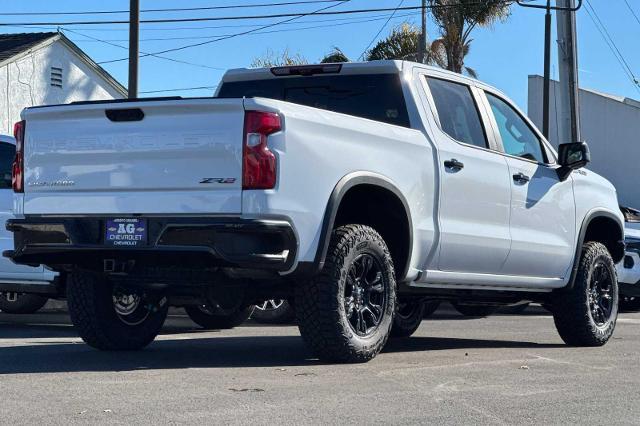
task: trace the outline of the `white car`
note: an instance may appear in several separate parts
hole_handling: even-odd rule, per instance
[[[4,254],[20,264],[42,264],[68,274],[67,301],[72,320],[84,342],[103,350],[140,349],[153,341],[165,320],[168,305],[185,305],[198,323],[231,325],[251,311],[248,306],[265,300],[293,298],[300,333],[319,358],[335,362],[364,362],[376,356],[391,336],[409,336],[419,327],[428,300],[449,300],[466,314],[483,315],[499,306],[528,301],[543,303],[552,310],[558,332],[568,345],[603,346],[613,334],[618,312],[618,284],[614,265],[624,257],[624,220],[613,185],[585,167],[591,158],[586,143],[569,141],[556,152],[526,116],[501,92],[474,79],[424,65],[399,60],[363,63],[329,64],[228,71],[213,98],[106,101],[28,108],[17,127],[18,145],[14,178],[17,217],[6,224],[15,235],[15,248]]]
[[[48,299],[48,295],[56,294],[57,290],[53,282],[58,274],[42,266],[34,267],[16,264],[9,259],[2,257],[0,261],[0,311],[7,313],[32,313],[44,306]],[[14,195],[11,182],[12,166],[15,155],[15,139],[9,136],[0,135],[0,224],[0,250],[9,250],[13,248],[13,235],[4,226],[7,220],[13,218],[12,214]]]
[[[626,223],[625,233],[626,251],[623,261],[617,265],[620,290],[620,301],[621,309],[631,311],[640,310],[640,211],[623,207],[622,210],[625,215]]]

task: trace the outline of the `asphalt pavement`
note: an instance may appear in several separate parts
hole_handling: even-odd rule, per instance
[[[206,332],[197,329],[185,316],[171,315],[162,335],[146,350],[138,352],[104,353],[93,350],[80,342],[65,313],[55,312],[24,316],[0,315],[0,422],[15,424],[64,424],[75,423],[146,424],[189,423],[224,424],[341,424],[640,424],[640,313],[622,314],[613,339],[604,348],[571,348],[564,345],[556,333],[552,318],[543,310],[534,308],[521,316],[496,315],[485,319],[466,319],[447,309],[426,320],[412,338],[390,342],[385,351],[370,363],[357,365],[324,365],[313,358],[304,345],[295,326],[264,326],[250,322],[233,330]]]

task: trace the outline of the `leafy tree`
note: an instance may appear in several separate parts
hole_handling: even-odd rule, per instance
[[[439,29],[440,37],[431,43],[430,56],[438,63],[446,69],[459,73],[465,72],[474,77],[478,74],[472,69],[464,65],[464,60],[470,49],[472,40],[470,36],[473,30],[479,26],[490,27],[496,22],[506,20],[510,14],[511,3],[503,0],[485,0],[481,1],[475,0],[429,0],[428,3],[435,22]]]
[[[255,58],[250,65],[253,68],[268,68],[280,66],[304,65],[309,63],[301,54],[297,53],[293,55],[289,53],[288,48],[283,51],[281,52],[276,52],[269,50],[261,57]]]
[[[350,60],[343,51],[339,48],[334,46],[332,51],[321,59],[321,63],[337,63],[350,62]]]

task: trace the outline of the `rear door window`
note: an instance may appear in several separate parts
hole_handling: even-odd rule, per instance
[[[400,80],[399,74],[372,74],[370,75],[344,75],[293,77],[283,77],[270,79],[222,83],[218,96],[220,98],[264,97],[332,111],[405,127],[410,127],[410,123]]]
[[[442,130],[454,139],[463,143],[483,148],[488,148],[488,144],[487,139],[478,109],[469,86],[436,78],[427,77],[426,79],[437,111]]]

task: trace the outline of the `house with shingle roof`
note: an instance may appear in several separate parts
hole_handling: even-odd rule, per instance
[[[120,83],[63,34],[58,32],[44,32],[40,33],[0,34],[0,134],[11,134],[14,122],[18,121],[22,110],[26,107],[38,105],[59,104],[79,101],[117,99],[125,98],[128,92]]]

